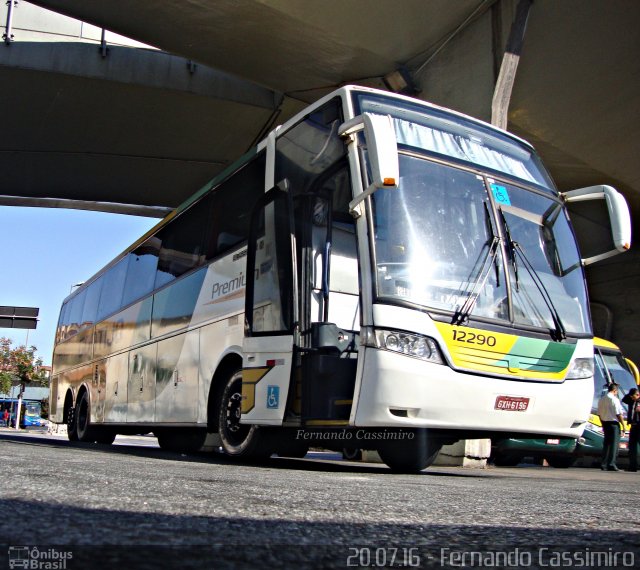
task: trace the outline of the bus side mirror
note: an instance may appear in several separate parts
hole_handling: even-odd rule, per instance
[[[365,113],[343,124],[339,130],[341,136],[350,136],[363,129],[367,147],[367,151],[371,172],[371,183],[368,188],[350,202],[349,207],[351,214],[356,217],[362,216],[361,202],[368,196],[380,188],[396,188],[399,182],[399,164],[396,134],[391,116]]]
[[[372,183],[376,188],[395,187],[399,181],[399,167],[397,143],[395,131],[391,117],[387,115],[375,115],[368,113],[364,113],[363,117],[365,138],[367,143],[368,154],[371,167]]]
[[[624,197],[611,186],[603,185],[598,185],[570,191],[560,194],[566,203],[571,203],[595,200],[605,200],[609,217],[614,248],[606,252],[580,260],[584,266],[591,264],[626,251],[631,248],[631,223],[628,205]]]

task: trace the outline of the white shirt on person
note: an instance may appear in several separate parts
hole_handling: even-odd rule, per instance
[[[612,392],[609,392],[599,399],[598,406],[598,415],[603,422],[609,421],[610,422],[618,422],[618,415],[623,415],[624,413],[621,402]]]

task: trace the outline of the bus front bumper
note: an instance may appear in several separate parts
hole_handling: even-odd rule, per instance
[[[415,358],[367,346],[362,369],[362,376],[350,420],[354,426],[424,428],[459,432],[462,439],[465,433],[494,432],[553,435],[576,438],[581,435],[588,418],[591,405],[593,386],[592,378],[559,382],[543,382],[491,377],[455,371],[447,365],[434,364]]]

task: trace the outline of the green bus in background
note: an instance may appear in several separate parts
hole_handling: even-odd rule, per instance
[[[591,457],[595,460],[601,457],[604,439],[602,427],[597,411],[598,400],[607,391],[607,387],[612,381],[620,385],[619,393],[620,399],[632,389],[640,384],[640,376],[637,366],[630,360],[625,358],[618,346],[611,342],[595,337],[594,342],[594,356],[595,362],[593,403],[589,420],[581,437],[577,439],[569,438],[508,438],[492,440],[491,461],[498,467],[516,466],[526,458],[531,458],[535,461],[546,460],[550,466],[560,468],[569,468],[580,458]],[[628,437],[623,435],[620,441],[619,457],[625,458],[628,454]],[[625,425],[625,432],[629,432],[629,426]]]

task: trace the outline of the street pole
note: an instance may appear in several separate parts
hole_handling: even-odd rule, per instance
[[[15,416],[15,429],[18,431],[20,428],[20,419],[22,403],[23,393],[23,387],[21,383],[18,401],[17,408]]]

